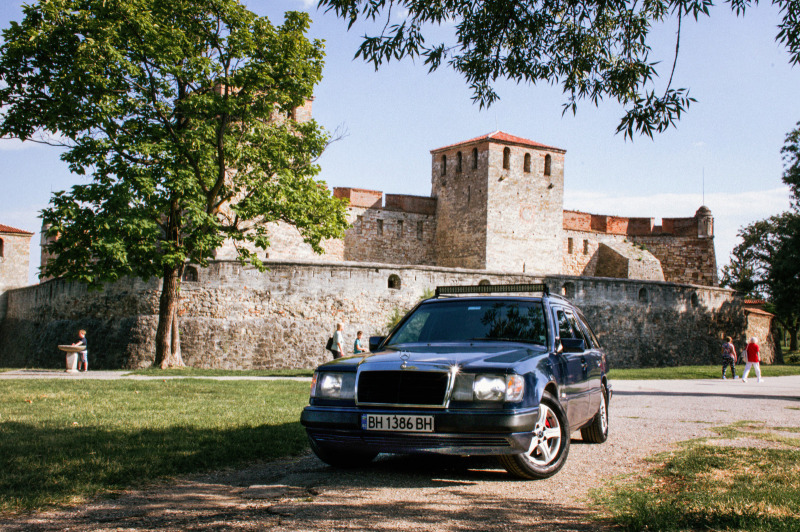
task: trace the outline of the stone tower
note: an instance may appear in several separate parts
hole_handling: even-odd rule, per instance
[[[562,257],[564,161],[565,150],[545,145],[499,131],[455,144],[432,150],[432,196],[437,199],[436,262],[439,266],[471,268],[542,275],[561,271]]]
[[[6,290],[28,286],[28,275],[30,251],[30,241],[33,233],[0,224],[0,321],[5,318],[7,302]]]

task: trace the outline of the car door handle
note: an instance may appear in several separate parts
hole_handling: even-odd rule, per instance
[[[587,369],[587,362],[585,357],[581,357],[581,366],[584,371]]]

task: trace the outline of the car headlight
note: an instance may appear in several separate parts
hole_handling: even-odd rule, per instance
[[[458,374],[452,398],[457,401],[495,401],[518,402],[522,400],[524,393],[524,378],[519,375],[490,375]]]
[[[355,395],[355,373],[349,373],[317,372],[312,380],[312,384],[311,397],[325,398],[330,399],[353,399]]]

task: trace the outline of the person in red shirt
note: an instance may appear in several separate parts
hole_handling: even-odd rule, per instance
[[[747,360],[742,377],[742,382],[747,382],[747,378],[751,367],[754,368],[758,383],[762,382],[760,367],[760,360],[759,356],[760,350],[756,337],[751,337],[746,348]]]

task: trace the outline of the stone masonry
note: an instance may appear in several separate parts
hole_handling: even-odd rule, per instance
[[[6,315],[7,297],[6,292],[11,289],[22,287],[28,285],[28,275],[30,251],[30,241],[33,233],[5,225],[0,224],[0,323]]]
[[[216,261],[182,284],[180,318],[183,357],[187,364],[196,367],[239,369],[313,367],[331,357],[323,348],[336,323],[343,322],[348,346],[352,345],[356,331],[363,330],[366,336],[382,334],[393,311],[410,309],[424,294],[439,285],[490,283],[499,284],[542,281],[542,277],[502,272],[426,266],[393,266],[380,263],[269,261],[269,271],[262,273],[233,261]],[[721,340],[728,334],[741,341],[748,334],[740,300],[732,290],[652,281],[561,276],[543,277],[552,292],[566,294],[583,309],[615,367],[664,366],[718,363]],[[0,326],[0,366],[61,367],[64,355],[55,346],[70,340],[77,328],[86,328],[90,342],[91,368],[146,367],[153,362],[158,307],[159,283],[128,279],[109,285],[102,291],[88,291],[84,285],[57,280],[10,291],[8,314]]]

